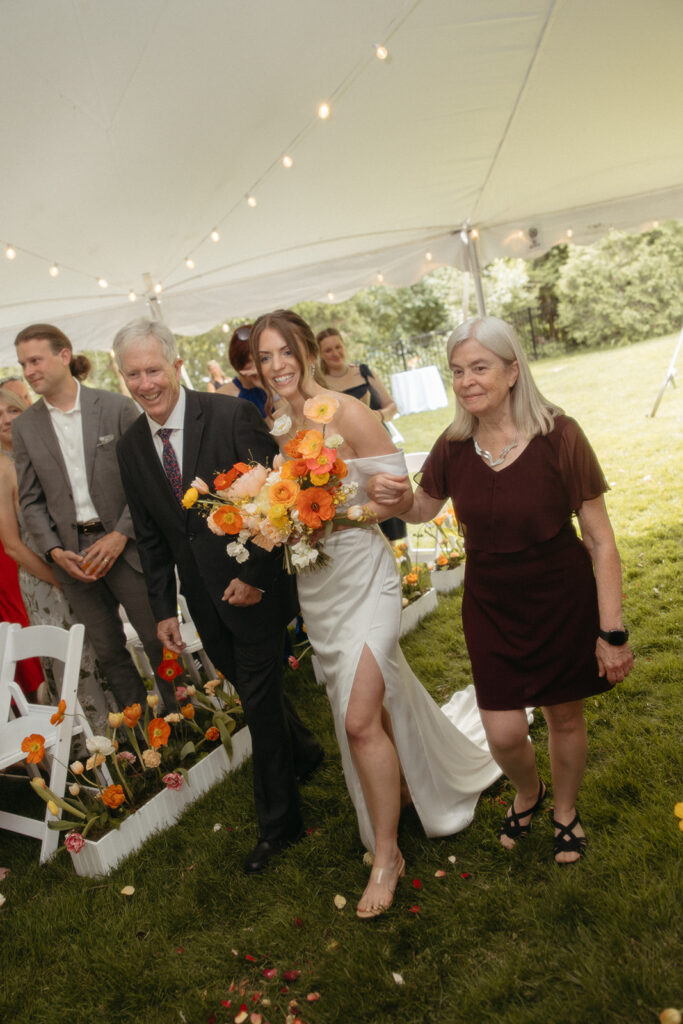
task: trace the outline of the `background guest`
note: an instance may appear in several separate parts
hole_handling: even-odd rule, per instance
[[[554,855],[558,865],[579,861],[587,842],[575,804],[585,767],[587,744],[582,699],[609,689],[631,672],[633,661],[622,619],[621,565],[603,495],[608,487],[595,455],[578,425],[538,392],[514,329],[496,317],[470,319],[452,333],[446,348],[457,402],[454,422],[435,444],[425,466],[407,520],[418,523],[432,518],[450,497],[465,536],[466,562],[462,615],[479,707],[492,753],[517,790],[500,828],[500,842],[509,849],[530,831],[532,819],[546,798],[546,786],[538,777],[534,748],[529,741],[525,707],[541,707],[547,723],[553,788]],[[376,480],[375,500],[395,501],[401,478]],[[577,514],[583,540],[577,538],[571,514]]]
[[[209,380],[207,386],[207,391],[211,393],[217,393],[226,383],[226,379],[219,362],[212,360],[208,362],[207,367],[209,374]]]
[[[232,335],[229,345],[229,360],[236,373],[235,377],[220,388],[220,393],[244,399],[251,402],[255,405],[262,417],[272,424],[267,393],[260,385],[260,380],[250,351],[249,342],[251,324],[245,324],[237,328]]]
[[[33,400],[29,389],[22,377],[16,376],[9,376],[0,380],[0,388],[11,391],[18,395],[25,403],[27,407],[31,405]]]

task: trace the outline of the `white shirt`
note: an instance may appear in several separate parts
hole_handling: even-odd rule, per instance
[[[170,415],[164,424],[160,424],[153,420],[145,413],[158,457],[163,467],[163,443],[157,432],[161,429],[171,429],[171,433],[169,439],[176,456],[182,478],[183,463],[182,459],[184,422],[186,399],[185,389],[181,386],[178,400]]]
[[[75,507],[77,523],[84,523],[100,518],[90,496],[85,456],[81,410],[81,384],[76,380],[77,388],[76,402],[72,409],[64,411],[50,404],[45,397],[44,401],[50,415],[52,424],[56,434],[70,483]]]

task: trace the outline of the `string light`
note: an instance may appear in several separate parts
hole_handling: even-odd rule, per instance
[[[293,165],[293,160],[291,156],[285,154],[282,158],[282,163],[284,167],[290,169]]]
[[[190,269],[194,269],[195,265],[195,261],[190,257],[186,257],[185,262],[186,266]]]
[[[329,301],[334,301],[335,297],[334,293],[330,291],[327,293],[327,297]]]
[[[384,277],[383,273],[379,272],[377,274],[377,280],[380,284],[384,281]]]
[[[476,240],[479,236],[478,230],[474,227],[471,231],[471,237]]]
[[[659,226],[659,221],[657,220],[653,220],[652,225],[654,229],[658,228]]]
[[[223,333],[229,333],[229,326],[225,321],[222,325],[221,330],[222,328]]]
[[[135,302],[137,298],[137,296],[134,290],[130,290],[128,294],[128,298],[131,303]]]
[[[380,60],[385,60],[388,56],[388,49],[384,45],[380,44],[375,44],[375,51],[376,57]]]
[[[257,206],[257,201],[256,197],[252,195],[248,195],[246,198],[247,205],[253,208]]]
[[[59,268],[57,264],[53,264],[49,269],[49,273],[51,277],[56,278],[59,274]]]
[[[5,251],[6,258],[9,260],[14,260],[16,256],[16,250],[10,245],[8,245]]]
[[[220,235],[218,231],[219,230],[213,229],[210,234],[210,237],[213,242],[218,242],[220,239]]]
[[[328,103],[324,102],[319,105],[317,113],[319,118],[323,120],[328,118],[330,114],[330,108]]]
[[[567,238],[571,239],[573,236],[573,229],[571,228],[569,228],[566,233],[567,237]]]
[[[108,287],[108,283],[106,279],[105,279],[101,277],[97,280],[98,285],[102,288],[105,289]]]
[[[425,257],[427,261],[432,261],[432,253],[429,251],[425,253]]]
[[[154,291],[157,295],[161,293],[163,289],[161,283],[157,282],[154,286]]]

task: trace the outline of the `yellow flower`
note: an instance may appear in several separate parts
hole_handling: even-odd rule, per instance
[[[339,407],[339,401],[332,396],[318,395],[306,401],[304,405],[304,416],[309,420],[316,423],[326,424],[331,421]]]
[[[683,801],[676,803],[674,809],[674,813],[677,818],[683,819]]]
[[[285,505],[281,504],[276,504],[271,506],[268,512],[268,519],[277,529],[283,531],[287,529],[288,523],[287,509]]]
[[[311,483],[316,486],[323,486],[329,481],[330,475],[329,473],[325,473],[320,475],[315,474],[311,471],[310,477]]]
[[[108,716],[109,725],[113,728],[118,728],[123,724],[124,720],[124,716],[123,712],[113,713],[115,712],[110,712]]]
[[[196,487],[190,487],[185,493],[182,500],[182,504],[184,508],[189,509],[195,504],[199,497],[199,493]]]
[[[80,760],[76,760],[69,765],[70,769],[74,775],[79,775],[83,773],[85,769],[83,764]]]
[[[151,708],[155,708],[159,701],[159,695],[155,693],[148,694],[146,699],[147,701],[147,705]]]
[[[47,805],[48,809],[53,816],[59,817],[59,809],[57,805],[53,800],[48,800]]]

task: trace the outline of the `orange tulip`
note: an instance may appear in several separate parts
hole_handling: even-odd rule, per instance
[[[147,728],[150,746],[156,749],[164,745],[168,742],[171,731],[170,725],[162,718],[154,718],[148,724]]]
[[[30,764],[36,764],[43,760],[44,754],[44,748],[45,738],[39,734],[32,734],[22,740],[21,749],[27,754],[26,761]]]
[[[131,728],[135,728],[142,713],[141,705],[138,702],[130,706],[125,707],[123,712],[125,725]]]
[[[437,564],[441,566],[448,564],[448,558],[442,553],[438,555],[436,560]]]
[[[57,711],[51,716],[50,720],[51,724],[55,725],[59,724],[63,721],[66,708],[66,703],[64,699],[60,699],[58,704]]]
[[[181,713],[185,719],[190,720],[194,719],[195,715],[195,707],[191,704],[186,704],[181,707]]]
[[[219,731],[217,727],[211,726],[206,730],[205,735],[206,740],[212,742],[219,738]]]
[[[101,795],[103,803],[110,808],[115,809],[119,807],[125,800],[125,796],[122,785],[111,785],[102,791]]]

